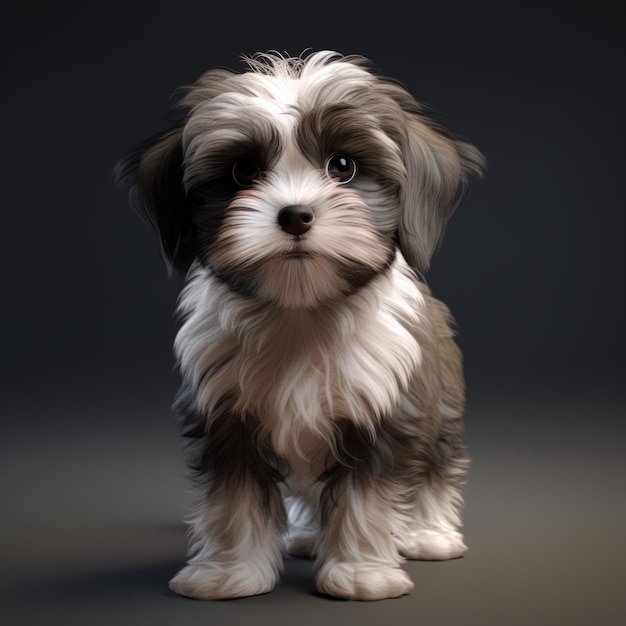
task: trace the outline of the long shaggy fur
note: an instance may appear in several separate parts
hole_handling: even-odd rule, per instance
[[[241,74],[212,69],[188,89],[176,108],[171,125],[118,164],[117,180],[130,191],[131,201],[158,235],[167,263],[188,278],[179,305],[183,321],[174,346],[184,382],[176,402],[198,489],[197,509],[191,522],[190,559],[170,584],[179,594],[200,598],[229,598],[271,591],[282,569],[282,552],[316,558],[316,581],[321,592],[344,598],[370,600],[401,596],[414,586],[400,566],[403,558],[444,559],[461,556],[466,550],[460,531],[461,488],[468,468],[462,425],[464,390],[460,353],[454,341],[450,314],[420,280],[471,175],[480,173],[482,158],[475,148],[432,124],[419,104],[400,85],[369,72],[365,60],[322,51],[302,59],[263,54],[247,60],[250,70]],[[345,183],[327,168],[331,158],[353,171]]]

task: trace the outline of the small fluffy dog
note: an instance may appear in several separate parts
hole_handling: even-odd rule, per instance
[[[282,568],[282,552],[315,559],[316,584],[321,592],[345,599],[374,600],[404,595],[414,586],[400,565],[404,559],[451,559],[467,551],[460,531],[461,488],[468,468],[462,424],[464,386],[460,353],[453,339],[449,310],[432,296],[421,278],[471,174],[480,174],[483,158],[475,148],[432,124],[421,107],[399,84],[372,74],[365,60],[325,51],[294,59],[268,53],[248,59],[249,72],[210,70],[187,90],[176,107],[171,128],[151,139],[117,166],[118,182],[129,189],[131,201],[157,232],[170,267],[188,277],[179,303],[183,321],[174,345],[184,382],[176,403],[200,493],[192,522],[189,563],[170,582],[175,592],[195,598],[229,598],[266,593],[275,586]]]

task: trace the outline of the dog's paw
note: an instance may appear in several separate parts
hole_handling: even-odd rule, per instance
[[[402,537],[398,544],[399,553],[406,558],[417,560],[447,560],[461,557],[467,552],[467,548],[463,541],[461,533],[454,531],[440,531],[425,529],[416,531]]]
[[[328,595],[344,599],[370,601],[398,597],[411,591],[414,585],[405,572],[398,567],[367,562],[333,562],[322,565],[317,575],[316,582],[319,591]]]
[[[268,568],[264,571],[256,570],[247,563],[239,562],[223,563],[222,562],[206,563],[190,564],[179,571],[169,584],[170,588],[177,593],[190,598],[201,599],[227,599],[257,595],[269,592],[273,589],[277,581],[278,576]]]
[[[303,532],[290,532],[285,538],[285,548],[287,553],[292,556],[302,558],[315,558],[317,536],[314,534]]]

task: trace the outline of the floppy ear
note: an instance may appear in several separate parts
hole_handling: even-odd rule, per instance
[[[129,201],[160,239],[162,253],[170,271],[175,270],[182,274],[186,274],[195,257],[194,238],[189,204],[184,192],[182,165],[183,161],[182,134],[184,123],[180,121],[170,129],[151,138],[117,163],[114,172],[115,181],[118,187],[128,192]]]
[[[407,262],[421,273],[428,269],[431,258],[441,239],[447,222],[461,201],[468,181],[471,175],[481,176],[484,164],[483,155],[470,144],[452,137],[445,131],[426,121],[421,116],[406,113],[406,135],[403,142],[402,149],[407,175],[407,182],[403,197],[403,211],[399,228],[399,247]]]

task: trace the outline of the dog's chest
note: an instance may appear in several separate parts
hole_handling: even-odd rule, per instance
[[[413,336],[396,321],[381,313],[368,320],[363,320],[349,333],[331,332],[331,327],[315,323],[294,325],[264,343],[264,348],[243,344],[231,364],[233,381],[237,382],[237,411],[253,413],[270,433],[274,449],[280,454],[292,454],[294,448],[314,446],[315,439],[330,437],[335,422],[342,420],[368,425],[372,420],[393,413],[402,392],[408,385],[419,357],[419,349]]]
[[[407,389],[420,363],[421,353],[414,330],[418,318],[414,311],[421,297],[412,284],[388,278],[385,283],[372,286],[369,292],[340,310],[296,312],[269,310],[242,315],[239,301],[198,298],[193,304],[195,309],[179,332],[175,346],[183,372],[196,391],[199,402],[209,420],[226,404],[237,414],[255,416],[271,439],[275,451],[282,455],[291,455],[301,447],[304,440],[320,441],[331,440],[336,421],[345,420],[368,427],[375,421],[392,413],[397,406],[403,391]]]

